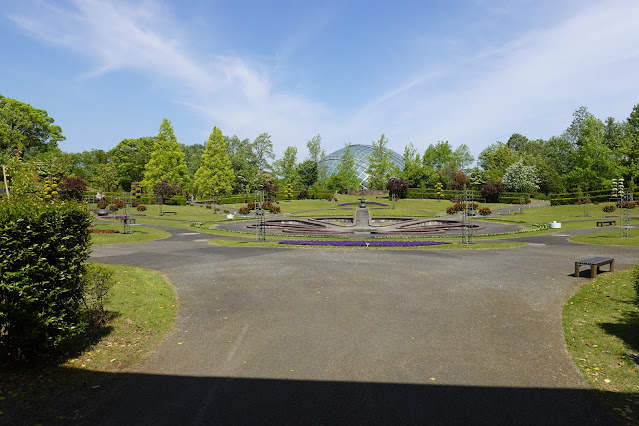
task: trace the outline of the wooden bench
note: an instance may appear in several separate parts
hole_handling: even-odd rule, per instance
[[[171,214],[176,215],[177,213],[178,212],[170,211],[165,211],[161,214],[164,215]]]
[[[596,224],[597,227],[609,226],[616,225],[616,221],[614,220],[603,220],[601,221],[597,221]]]
[[[598,268],[603,265],[610,264],[610,272],[614,272],[614,258],[600,257],[594,257],[575,262],[575,277],[579,277],[580,273],[580,266],[590,266],[590,278],[595,278],[598,272]]]

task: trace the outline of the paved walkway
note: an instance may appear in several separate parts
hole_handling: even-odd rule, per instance
[[[639,248],[593,246],[567,243],[567,236],[576,231],[525,238],[538,244],[507,250],[422,250],[418,251],[374,250],[234,248],[209,245],[204,239],[212,236],[166,228],[175,234],[171,239],[145,243],[94,247],[93,262],[139,266],[160,270],[172,280],[181,301],[176,328],[136,373],[122,375],[122,380],[86,420],[92,424],[235,424],[239,423],[284,424],[387,424],[391,423],[448,424],[610,424],[611,420],[594,392],[590,391],[566,351],[561,324],[561,306],[586,279],[571,277],[576,259],[598,255],[615,256],[617,269],[631,268],[639,256]]]

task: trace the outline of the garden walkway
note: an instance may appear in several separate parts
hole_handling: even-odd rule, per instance
[[[611,421],[595,393],[588,388],[564,346],[560,309],[584,279],[572,277],[574,260],[597,255],[615,257],[617,270],[631,267],[639,256],[639,248],[591,246],[567,243],[568,230],[556,236],[527,237],[540,244],[505,250],[376,250],[241,248],[214,246],[204,240],[212,236],[163,227],[175,234],[171,239],[127,245],[95,246],[91,261],[147,267],[166,273],[179,294],[180,306],[176,328],[137,371],[117,376],[117,385],[85,421],[91,424],[226,424],[247,423],[308,424],[470,423],[475,424],[607,424]]]

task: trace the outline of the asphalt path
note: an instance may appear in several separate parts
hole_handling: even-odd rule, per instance
[[[613,421],[596,394],[589,389],[566,350],[561,323],[561,306],[587,278],[572,276],[575,261],[590,256],[614,256],[618,270],[633,266],[639,257],[639,248],[597,246],[568,243],[567,238],[580,230],[519,239],[532,243],[526,247],[485,250],[424,250],[241,248],[214,246],[205,241],[213,236],[163,227],[174,234],[172,238],[152,242],[94,247],[92,262],[146,267],[163,272],[175,286],[180,302],[176,327],[138,371],[123,375],[84,421],[89,424],[386,424],[390,423],[427,424],[609,424]]]

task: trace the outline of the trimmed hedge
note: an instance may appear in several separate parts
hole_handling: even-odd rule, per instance
[[[90,235],[88,229],[93,219],[86,205],[74,201],[47,203],[37,203],[26,201],[0,200],[0,354],[16,359],[47,353],[84,329],[81,306],[84,288],[85,260],[89,257]]]

